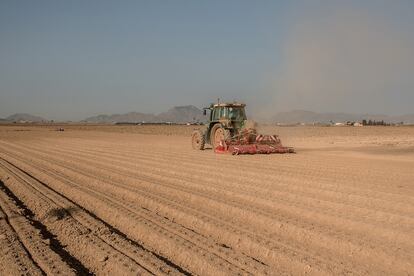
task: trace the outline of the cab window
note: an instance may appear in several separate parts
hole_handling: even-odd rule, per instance
[[[213,108],[212,117],[212,121],[216,121],[219,120],[220,116],[221,118],[221,108],[215,108],[214,110]]]
[[[229,107],[228,110],[228,116],[230,120],[241,121],[246,119],[245,113],[243,108],[235,107]]]

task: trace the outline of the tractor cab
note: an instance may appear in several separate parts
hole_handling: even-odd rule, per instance
[[[204,108],[204,114],[206,114],[206,110],[210,110],[206,133],[205,131],[204,135],[205,143],[210,144],[214,147],[218,145],[220,141],[225,140],[237,134],[244,125],[245,120],[247,120],[245,109],[246,104],[238,103],[218,103],[216,104],[211,104],[209,108]]]
[[[232,103],[234,104],[216,104],[212,105],[208,108],[205,108],[204,111],[208,110],[207,109],[211,110],[210,115],[209,122],[220,122],[220,120],[228,120],[234,122],[241,122],[247,119],[246,117],[245,108],[245,104],[238,104]]]

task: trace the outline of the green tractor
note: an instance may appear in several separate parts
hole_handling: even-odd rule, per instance
[[[207,128],[205,131],[197,130],[193,132],[192,139],[192,145],[194,149],[203,150],[206,144],[210,144],[214,149],[219,145],[221,141],[225,141],[239,134],[240,130],[244,128],[248,123],[245,111],[245,104],[239,103],[218,103],[216,104],[211,104],[210,107],[204,108],[203,107],[204,115],[207,115],[207,110],[210,110],[210,117],[207,124]]]
[[[208,121],[206,130],[195,130],[192,135],[192,147],[196,150],[204,150],[206,144],[210,144],[216,153],[230,153],[234,155],[243,154],[253,154],[290,153],[294,153],[294,149],[289,147],[283,147],[278,135],[262,135],[257,133],[255,128],[256,124],[252,121],[247,120],[245,109],[246,104],[238,103],[222,103],[218,102],[217,104],[211,104],[210,107],[202,109],[207,116],[207,110],[210,110],[210,116]]]

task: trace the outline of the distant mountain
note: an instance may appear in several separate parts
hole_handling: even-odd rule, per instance
[[[403,122],[406,124],[414,124],[414,114],[411,114],[399,116],[392,116],[380,114],[359,114],[337,113],[319,113],[310,111],[300,110],[294,110],[287,112],[282,112],[278,113],[272,117],[272,122],[285,123],[285,124],[298,123],[329,123],[330,121],[337,122],[355,121],[370,120],[374,120],[379,121],[384,120],[385,122],[394,123]]]
[[[162,113],[157,116],[159,120],[177,123],[184,122],[194,122],[203,121],[205,118],[202,111],[198,108],[194,106],[190,105],[186,106],[178,106],[171,109],[166,112]]]
[[[201,110],[194,106],[190,105],[186,106],[178,106],[171,109],[166,112],[156,115],[136,112],[132,112],[124,114],[102,115],[95,116],[87,118],[82,121],[93,123],[115,123],[124,122],[133,123],[146,122],[151,123],[166,122],[181,123],[192,122],[196,122],[204,120],[204,117]]]
[[[158,120],[156,116],[152,114],[148,114],[136,112],[131,112],[124,114],[102,115],[95,116],[87,118],[82,121],[93,123],[107,123],[128,122],[136,123],[141,122],[158,122]]]
[[[24,113],[17,113],[5,118],[6,121],[13,122],[42,122],[47,121],[47,120],[41,117],[28,114]]]

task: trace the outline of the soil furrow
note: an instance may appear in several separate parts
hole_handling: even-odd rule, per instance
[[[356,256],[353,257],[357,260],[362,259],[369,257],[369,258],[373,258],[373,255],[369,252],[363,252],[367,250],[367,248],[362,247],[358,247],[354,248],[350,247],[350,248],[346,254],[351,254]],[[392,259],[395,260],[399,257],[395,256],[391,256],[387,254],[386,254],[381,257],[377,254],[379,253],[378,251],[375,257],[375,261],[381,264],[381,263],[385,263],[389,262],[390,258],[393,257]],[[349,242],[348,241],[342,245],[342,250],[350,246]],[[286,221],[285,226],[286,224],[288,228],[290,223],[291,225],[293,221]],[[153,179],[148,180],[154,183],[160,183]],[[336,246],[337,242],[331,242],[332,246]],[[384,247],[383,253],[384,252],[388,252],[387,248]],[[324,243],[328,242],[330,240],[324,239],[323,242]],[[214,199],[215,201],[218,195],[214,195]],[[228,203],[230,200],[228,199],[223,201]],[[100,175],[105,172],[100,172],[96,175]],[[401,252],[399,253],[405,255],[407,253]],[[263,220],[263,218],[258,218],[258,220]],[[174,187],[174,190],[177,190],[177,187]],[[205,193],[203,193],[204,195],[204,201],[205,199]],[[245,209],[246,209],[246,205],[243,205]],[[397,246],[401,246],[401,243],[398,245]],[[114,185],[116,185],[115,182]],[[257,213],[257,211],[254,212]],[[271,223],[271,221],[268,222]],[[374,261],[374,259],[371,260]],[[323,240],[323,235],[322,238]]]
[[[269,195],[269,191],[258,191],[253,188],[245,188],[237,187],[239,185],[233,183],[229,184],[225,182],[218,185],[214,183],[204,182],[198,178],[200,183],[189,185],[190,189],[202,187],[201,193],[204,193],[206,189],[210,189],[214,187],[213,191],[225,191],[232,197],[242,198],[243,200],[251,202],[253,200],[261,199],[260,207],[265,208],[273,205],[275,200],[288,206],[294,206],[305,211],[310,210],[317,210],[318,213],[322,213],[335,218],[339,220],[338,214],[342,218],[348,221],[357,222],[368,227],[373,226],[370,231],[377,231],[379,226],[386,220],[391,231],[396,231],[392,227],[395,225],[402,225],[405,229],[405,233],[411,233],[413,226],[409,218],[396,217],[387,213],[369,212],[369,210],[362,210],[354,208],[352,213],[348,214],[343,212],[343,208],[335,208],[339,203],[325,202],[318,199],[315,203],[304,200],[298,195],[294,195],[291,201],[286,199],[290,198],[284,193],[277,195],[274,192]],[[190,178],[188,173],[183,175],[182,171],[177,174],[165,174],[164,170],[157,171],[157,176],[163,175],[172,181],[177,178],[177,183],[188,182],[190,184],[194,177]],[[116,170],[111,170],[116,174],[120,174],[121,170],[130,177],[140,177],[144,173],[134,174],[122,167],[118,166],[119,161],[112,159],[111,165],[116,166]],[[109,162],[102,164],[101,162],[100,167],[110,166]],[[89,159],[84,159],[80,161],[92,163]],[[226,186],[235,187],[231,189],[226,189]],[[140,163],[140,167],[145,171],[144,167]],[[380,231],[387,230],[383,226]],[[404,228],[399,228],[398,231],[404,230]],[[254,191],[254,197],[250,196]],[[121,164],[129,165],[126,162]],[[341,203],[338,207],[343,207]],[[96,157],[93,161],[96,162]]]
[[[357,208],[355,205],[362,205],[367,202],[367,198],[356,200],[349,202],[342,202],[337,199],[320,197],[324,190],[320,190],[310,193],[303,188],[293,190],[291,187],[292,182],[283,181],[283,186],[278,183],[273,183],[273,187],[280,185],[281,189],[275,190],[263,189],[259,187],[241,185],[240,181],[236,181],[224,174],[216,176],[224,180],[218,184],[207,181],[207,174],[194,175],[192,166],[187,166],[185,170],[176,170],[174,174],[167,172],[166,168],[171,167],[170,170],[175,169],[174,165],[163,163],[158,160],[150,163],[139,162],[139,166],[142,172],[157,167],[157,175],[162,175],[171,179],[190,182],[197,178],[197,184],[207,188],[214,187],[219,190],[228,192],[234,194],[232,196],[244,197],[248,200],[252,200],[251,194],[254,193],[254,199],[273,200],[280,202],[285,202],[291,205],[300,205],[305,209],[322,209],[318,212],[325,212],[337,216],[343,209],[347,208],[353,214],[342,214],[348,219],[358,220],[360,218],[360,222],[369,223],[373,225],[382,225],[384,221],[388,222],[390,227],[397,224],[401,224],[405,227],[407,232],[411,232],[414,225],[414,218],[408,217],[412,215],[411,208],[402,205],[408,216],[401,216],[401,212],[390,212],[389,207],[385,208],[384,203],[380,201],[375,206]],[[112,157],[93,154],[89,154],[79,153],[73,154],[61,151],[63,154],[92,164],[97,162],[99,155],[99,160],[113,161],[100,163],[100,167],[116,167],[117,172],[123,171],[131,175],[131,171],[126,168],[137,164],[132,161],[126,161],[121,157]],[[378,209],[382,209],[380,213]],[[340,198],[345,198],[344,195]],[[349,199],[347,194],[346,198]],[[82,159],[78,158],[86,157]],[[398,204],[398,202],[393,203]]]
[[[35,219],[33,212],[29,209],[0,181],[0,194],[1,206],[9,218],[9,222],[19,236],[26,249],[28,250],[35,261],[45,273],[55,275],[62,274],[67,275],[84,274],[89,274],[89,271],[76,259],[67,252],[42,223]]]
[[[7,216],[0,206],[0,275],[46,275],[45,273],[37,264],[33,259],[31,255],[21,242],[18,235],[10,224]]]
[[[301,255],[300,251],[294,251],[291,253],[287,253],[291,250],[284,247],[277,243],[271,241],[272,238],[265,240],[262,238],[256,242],[261,246],[253,251],[263,257],[267,260],[275,261],[276,255],[278,260],[284,259],[288,256],[292,257]],[[252,237],[256,239],[261,236],[256,233],[256,229],[251,230],[250,234],[247,232],[239,231],[244,228],[241,224],[237,226],[242,228],[239,230],[235,230],[234,227],[225,226],[222,222],[218,222],[216,230],[222,231],[225,230],[236,233],[236,236],[231,239],[236,241],[236,247],[240,249],[242,246],[240,243],[241,238]],[[208,217],[204,213],[198,216],[198,220],[202,219],[202,224],[210,223],[212,220],[212,218],[208,219]],[[243,262],[246,265],[252,262],[240,256],[236,257],[232,257],[236,260],[240,259],[244,259]],[[218,244],[222,247],[219,247],[218,251],[222,252],[226,250],[223,248],[230,248],[226,245]],[[118,198],[121,200],[125,201],[127,198],[123,196],[121,197],[116,197],[113,193],[108,193],[111,194],[111,198]],[[252,257],[248,256],[248,258],[255,260],[256,263],[251,267],[258,269],[257,267],[260,262],[256,260]],[[301,259],[308,261],[314,258],[307,254]],[[66,174],[62,176],[62,179],[72,179]],[[138,201],[142,203],[143,198],[135,198],[134,202]],[[161,210],[159,208],[155,208],[154,212],[159,214]],[[154,198],[149,192],[145,195],[149,198]],[[209,232],[206,234],[215,236],[215,232]],[[275,255],[274,257],[268,258],[269,254],[268,251],[270,251],[271,255]],[[170,205],[173,210],[176,209],[176,206]],[[248,248],[247,252],[252,252],[252,248]],[[307,263],[303,263],[300,267],[305,267]],[[262,254],[257,252],[261,250],[265,250]],[[166,219],[171,220],[169,217],[163,217]],[[101,186],[101,190],[105,190],[103,186]],[[314,267],[316,267],[315,265],[318,261],[314,262]],[[140,191],[139,194],[146,194]],[[128,204],[132,208],[133,204]],[[220,212],[216,214],[220,217]],[[281,256],[279,252],[284,252]],[[222,234],[219,236],[227,236]],[[290,258],[289,262],[293,262]],[[119,185],[112,185],[117,187]],[[100,182],[100,185],[104,184]],[[190,226],[193,226],[190,222]],[[192,229],[191,232],[195,232]],[[226,239],[224,242],[228,242]],[[286,256],[282,255],[285,254]]]
[[[16,124],[0,127],[0,178],[6,186],[0,192],[0,274],[22,274],[33,275],[52,274],[49,253],[58,258],[62,265],[75,274],[122,275],[164,275],[168,274],[235,275],[410,275],[414,268],[414,176],[412,172],[414,161],[414,129],[406,127],[323,128],[319,127],[264,127],[266,132],[277,129],[284,142],[296,146],[298,155],[247,155],[237,156],[214,154],[210,147],[203,151],[193,150],[188,137],[193,127],[171,126],[96,126],[66,124],[64,133],[49,125]],[[77,264],[86,270],[83,274]]]
[[[95,235],[120,252],[135,260],[153,273],[158,275],[163,274],[167,274],[171,275],[178,274],[188,274],[188,273],[169,261],[153,252],[146,249],[140,244],[129,239],[117,229],[105,223],[92,214],[83,209],[78,205],[56,192],[47,187],[42,183],[37,180],[32,182],[35,184],[30,183],[30,185],[44,196],[53,201],[62,211],[58,216],[70,215],[87,228]],[[28,175],[30,180],[33,176]],[[35,185],[39,183],[43,185]]]
[[[85,267],[93,273],[99,274],[105,271],[107,272],[120,273],[124,275],[132,275],[137,273],[146,274],[147,272],[138,264],[124,255],[117,251],[97,237],[93,233],[71,217],[66,210],[61,209],[52,202],[30,186],[18,170],[9,169],[2,160],[2,167],[6,168],[8,175],[12,176],[7,182],[9,189],[21,199],[33,212],[38,220],[47,227],[60,243],[64,245],[69,253],[78,259],[82,259]],[[122,259],[122,263],[118,262]]]
[[[334,183],[342,178],[366,182],[364,186],[368,184],[374,188],[366,190],[371,192],[378,191],[378,180],[392,180],[397,176],[399,177],[404,176],[409,179],[411,175],[407,172],[405,173],[401,172],[397,174],[378,170],[373,165],[371,174],[366,175],[366,169],[362,170],[355,164],[347,163],[345,169],[343,165],[335,165],[337,160],[333,159],[329,162],[329,166],[323,165],[321,161],[315,162],[316,160],[313,158],[308,161],[309,165],[300,165],[293,163],[292,158],[281,156],[282,162],[278,162],[278,172],[283,175],[293,175],[297,177],[306,176],[307,179],[311,179],[319,181],[324,179],[328,182]],[[138,156],[164,156],[167,158],[179,158],[180,162],[187,162],[191,159],[191,163],[203,166],[211,166],[208,164],[214,164],[220,167],[226,167],[229,162],[234,161],[234,157],[222,156],[219,158],[213,155],[203,156],[202,161],[193,158],[196,153],[188,153],[182,152],[178,157],[172,150],[164,151],[155,148],[149,151],[144,147],[132,148],[123,149],[121,145],[117,144],[116,145],[110,144],[109,148],[113,151],[115,148],[119,156],[133,152]],[[261,157],[259,162],[254,156],[247,158],[240,157],[237,161],[240,166],[246,168],[246,171],[257,172],[264,174],[273,171],[274,167],[264,164]],[[386,185],[384,185],[384,191],[388,197],[393,196],[404,196],[403,193],[395,195],[388,190]],[[98,153],[103,147],[96,148],[92,143],[87,149],[92,149]],[[306,170],[310,164],[314,168],[312,171]],[[348,172],[350,168],[354,172],[351,176]],[[354,185],[353,189],[360,189],[362,188]],[[310,157],[300,156],[306,159]],[[89,141],[82,141],[83,144]],[[350,181],[351,184],[356,181]]]
[[[63,185],[70,187],[70,190],[74,189],[70,195],[65,195],[69,198],[76,198],[76,202],[82,202],[84,206],[94,206],[95,213],[103,214],[110,221],[112,225],[119,225],[120,229],[124,229],[128,232],[129,236],[134,237],[138,240],[145,240],[155,244],[160,252],[177,258],[177,251],[165,251],[170,248],[182,247],[183,250],[179,252],[179,260],[191,258],[194,264],[190,263],[190,266],[195,272],[203,274],[203,271],[214,271],[219,274],[224,269],[232,273],[238,271],[243,274],[244,272],[235,266],[227,262],[216,254],[224,256],[225,248],[219,245],[214,245],[206,239],[184,228],[180,229],[181,226],[157,215],[151,220],[152,212],[137,207],[132,204],[124,205],[127,203],[116,203],[107,196],[94,190],[88,189],[57,175],[52,175],[55,183],[62,182]],[[149,231],[137,231],[137,227],[142,228],[149,228]],[[195,243],[185,240],[192,236]],[[43,170],[43,174],[51,174],[50,170]],[[241,266],[243,258],[240,256],[238,261]],[[150,237],[144,238],[140,235],[145,233]],[[170,242],[179,243],[172,246],[164,246],[172,244]],[[215,267],[221,267],[221,270],[216,270]],[[101,201],[104,204],[94,204]],[[163,230],[166,228],[173,228],[170,230]],[[196,254],[189,254],[192,250]],[[184,267],[189,264],[184,262]],[[120,217],[121,213],[125,218]],[[36,166],[37,171],[40,166]],[[216,253],[210,253],[211,250]],[[171,235],[175,235],[174,239]]]
[[[189,162],[185,159],[181,157],[172,156],[174,159],[167,159],[171,170],[175,168],[180,168],[184,165],[189,168],[193,168],[198,171],[199,178],[208,178],[211,174],[211,170],[215,174],[222,173],[216,177],[221,177],[224,181],[233,182],[237,180],[239,184],[248,187],[253,185],[260,188],[270,191],[279,187],[276,191],[292,192],[294,194],[300,193],[308,197],[319,198],[325,194],[326,196],[320,199],[345,200],[344,204],[353,205],[358,205],[364,208],[376,209],[390,202],[394,203],[387,208],[382,208],[382,212],[391,212],[391,214],[403,214],[408,217],[413,218],[413,212],[406,209],[410,206],[411,200],[404,196],[394,197],[387,193],[369,190],[354,189],[350,191],[348,187],[344,185],[334,184],[339,177],[325,181],[319,179],[313,181],[308,177],[299,181],[300,177],[295,174],[290,177],[278,167],[278,174],[274,174],[271,170],[266,170],[266,172],[254,174],[254,179],[259,178],[262,182],[254,183],[245,176],[239,176],[241,172],[227,168],[224,170],[220,167],[209,165],[207,161],[205,164],[197,164],[197,162]],[[113,151],[105,152],[100,149],[84,149],[80,152],[76,152],[76,147],[64,150],[60,148],[55,149],[56,152],[77,153],[77,154],[88,153],[95,156],[104,156],[111,158],[133,162],[139,155],[139,164],[156,164],[161,167],[163,164],[157,157],[156,153],[146,155],[141,152],[132,155],[131,151],[114,156]],[[250,174],[255,173],[255,170],[249,172]],[[133,159],[128,159],[130,155]],[[279,183],[289,183],[283,185]]]
[[[217,200],[218,197],[220,197],[220,195],[214,194],[210,197],[213,200]],[[207,193],[205,192],[207,191],[202,191],[198,194],[201,196],[203,196],[205,197]],[[137,178],[142,178],[142,175],[134,175],[133,177]],[[194,188],[193,186],[189,186],[191,187],[190,193],[194,193]],[[228,204],[231,200],[231,199],[224,200],[226,199],[224,199],[222,200],[223,204],[226,200]],[[378,229],[378,230],[381,235],[383,230],[384,232],[384,229]],[[113,171],[114,174],[116,174],[120,172]],[[174,186],[173,189],[177,189],[179,187]],[[105,172],[101,172],[98,174],[105,174]],[[375,229],[371,229],[371,232],[377,230]],[[246,202],[243,202],[240,204],[246,204]],[[186,190],[184,190],[188,193],[190,191]],[[155,181],[157,180],[155,179],[151,179]],[[391,238],[392,241],[395,238]],[[84,160],[81,162],[85,162]],[[242,205],[243,208],[244,205]],[[341,227],[339,228],[342,229]],[[388,236],[383,236],[386,237]],[[401,238],[403,237],[402,235]],[[255,208],[257,208],[256,206]],[[343,225],[339,225],[341,226]],[[408,241],[409,243],[409,240]]]

